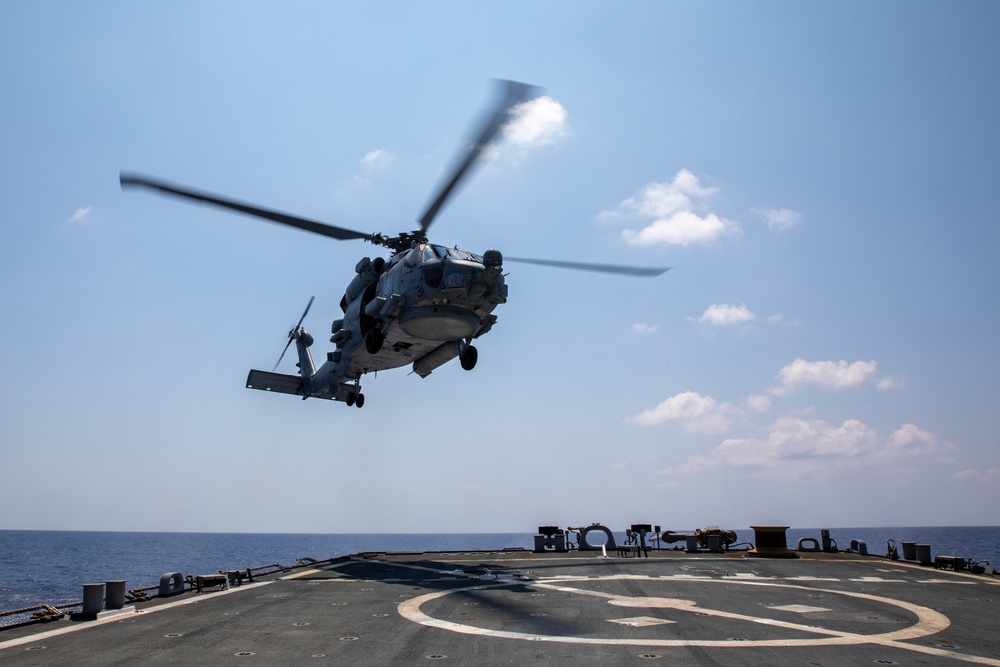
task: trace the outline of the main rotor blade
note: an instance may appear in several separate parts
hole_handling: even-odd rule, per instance
[[[482,124],[477,133],[471,135],[471,144],[459,156],[450,176],[439,189],[438,193],[419,220],[421,231],[425,233],[454,190],[475,164],[500,130],[511,118],[510,109],[514,106],[534,97],[539,89],[535,86],[513,81],[497,81],[502,85],[501,98],[492,109],[483,115]]]
[[[369,239],[371,235],[267,209],[217,195],[162,181],[138,174],[120,172],[120,187],[146,187],[167,195],[171,195],[236,211],[339,240]]]
[[[504,261],[532,264],[551,267],[628,275],[638,277],[653,277],[661,275],[670,269],[670,267],[662,268],[627,266],[561,261],[553,260],[518,258],[505,256]]]

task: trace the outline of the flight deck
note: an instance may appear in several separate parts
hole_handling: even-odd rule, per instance
[[[468,665],[587,664],[946,665],[975,664],[1000,666],[1000,579],[850,553],[807,553],[795,558],[751,558],[741,551],[719,553],[651,550],[603,554],[599,551],[534,552],[522,549],[486,552],[366,553],[308,565],[243,584],[155,598],[91,620],[62,620],[0,631],[0,662],[9,667],[28,665],[222,664],[227,665],[366,665],[443,663]]]

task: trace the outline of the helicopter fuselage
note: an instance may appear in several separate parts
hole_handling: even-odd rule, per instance
[[[488,332],[497,320],[492,310],[507,300],[507,288],[502,271],[502,256],[499,251],[489,250],[482,256],[464,250],[426,243],[417,243],[412,248],[396,253],[389,259],[364,257],[356,266],[356,273],[340,302],[343,317],[332,322],[330,341],[336,346],[316,370],[309,349],[315,339],[303,329],[292,331],[299,357],[300,384],[288,393],[355,403],[360,395],[360,378],[366,374],[412,364],[413,372],[423,377],[450,360],[460,356],[463,367],[470,370],[475,364],[477,354],[470,341]],[[281,392],[277,386],[256,386],[253,375],[292,377],[252,370],[247,386]]]

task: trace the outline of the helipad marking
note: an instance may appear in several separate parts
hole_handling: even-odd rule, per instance
[[[685,574],[645,578],[651,580],[707,581],[734,584],[783,587],[803,590],[812,594],[825,593],[871,600],[897,606],[914,613],[918,618],[918,623],[910,628],[880,635],[860,635],[812,626],[807,626],[698,608],[696,614],[706,616],[720,616],[833,636],[828,638],[811,640],[790,639],[782,640],[644,640],[585,638],[540,635],[503,631],[494,631],[431,618],[419,610],[425,602],[458,592],[508,587],[508,582],[497,582],[442,591],[412,598],[400,604],[397,610],[404,618],[427,626],[451,630],[459,633],[536,641],[617,645],[695,646],[731,647],[740,646],[814,646],[871,643],[979,664],[1000,667],[1000,660],[959,653],[928,646],[900,643],[904,639],[910,639],[940,632],[950,626],[950,620],[934,610],[907,602],[861,593],[824,589],[817,589],[787,584],[740,580],[727,580]],[[566,587],[562,588],[542,580],[530,582],[532,587],[613,598],[617,596]],[[585,577],[569,575],[557,575],[546,580],[552,582],[570,579],[589,581],[644,577],[632,575],[597,577]],[[385,563],[397,567],[442,572],[436,569],[411,564]],[[921,583],[972,583],[935,578]],[[454,574],[472,579],[487,579],[457,570]]]
[[[631,627],[647,627],[665,624],[671,624],[676,623],[676,621],[646,616],[637,617],[620,619],[608,619],[610,622]]]
[[[291,580],[306,576],[318,574],[322,571],[320,568],[313,568],[299,572],[286,575],[279,578],[281,580]]]
[[[473,590],[504,589],[502,584],[487,584],[430,593],[407,600],[398,606],[398,613],[407,619],[425,626],[471,635],[544,642],[582,644],[673,647],[789,647],[873,644],[978,664],[1000,667],[1000,660],[955,652],[939,648],[904,642],[941,632],[950,626],[950,619],[934,610],[904,601],[858,592],[813,588],[778,582],[698,577],[698,581],[739,585],[785,588],[834,596],[838,595],[881,603],[900,608],[916,616],[917,623],[909,627],[881,634],[866,635],[700,607],[694,601],[655,597],[633,597],[557,585],[554,579],[534,581],[532,587],[602,598],[617,606],[640,607],[666,607],[699,614],[749,622],[823,636],[811,639],[731,640],[709,640],[634,638],[610,638],[559,636],[488,629],[434,618],[421,611],[422,604],[453,594]],[[619,576],[589,577],[587,581],[618,580]],[[662,581],[666,578],[650,577],[649,581]]]
[[[636,597],[614,596],[607,603],[617,606],[643,608],[660,608],[683,609],[689,609],[697,605],[696,601],[677,598],[647,597]]]
[[[817,607],[805,605],[791,604],[792,605],[770,606],[767,608],[777,610],[801,613],[828,612],[833,611],[830,609],[821,607]]]

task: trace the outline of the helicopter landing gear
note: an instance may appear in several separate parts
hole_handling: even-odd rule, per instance
[[[377,328],[372,328],[367,334],[365,338],[365,346],[368,353],[373,355],[379,352],[384,342],[385,337],[382,331]]]
[[[477,348],[468,343],[460,354],[460,362],[463,369],[470,372],[475,367],[478,360],[478,353]]]
[[[365,397],[361,390],[359,379],[355,379],[353,390],[349,391],[343,399],[347,406],[355,406],[359,408],[363,407],[365,402]]]

